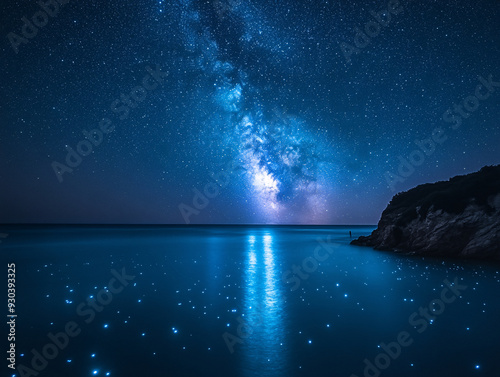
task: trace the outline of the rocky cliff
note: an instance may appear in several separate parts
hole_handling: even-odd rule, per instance
[[[377,228],[371,235],[352,241],[352,245],[370,246],[380,250],[388,250],[420,255],[500,259],[500,165],[484,167],[478,172],[462,176],[457,176],[447,181],[421,185],[410,190],[395,195],[387,207],[383,212]]]

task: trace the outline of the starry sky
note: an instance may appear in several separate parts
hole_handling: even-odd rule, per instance
[[[463,1],[434,1],[210,0],[71,1],[47,1],[43,6],[31,1],[5,1],[1,3],[0,88],[0,223],[46,222],[51,223],[146,223],[207,224],[238,223],[288,224],[375,224],[393,194],[419,184],[445,179],[500,162],[500,4],[497,0]]]

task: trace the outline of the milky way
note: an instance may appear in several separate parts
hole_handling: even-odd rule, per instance
[[[262,92],[281,89],[277,87],[262,88],[255,82],[258,77],[248,66],[250,61],[258,60],[264,50],[278,59],[269,59],[264,63],[274,65],[273,69],[279,69],[281,53],[271,41],[278,38],[263,15],[258,13],[254,6],[237,1],[230,3],[217,2],[203,6],[197,5],[191,1],[184,1],[180,10],[181,26],[185,46],[189,46],[196,64],[194,70],[204,71],[204,80],[213,80],[213,87],[210,94],[217,116],[208,116],[203,131],[204,138],[216,141],[216,148],[228,149],[240,168],[238,180],[242,180],[256,210],[265,222],[321,222],[322,205],[330,185],[325,181],[325,154],[328,146],[308,131],[308,125],[304,120],[290,112],[277,100],[266,101]],[[267,42],[260,38],[265,29]],[[230,31],[229,35],[221,35],[220,30]],[[259,52],[252,51],[257,47]]]
[[[9,0],[2,3],[0,28],[5,38],[1,50],[1,77],[0,177],[4,183],[0,197],[0,222],[185,223],[179,205],[192,206],[190,223],[375,224],[395,192],[478,170],[485,165],[498,164],[500,92],[496,87],[479,90],[490,95],[473,110],[464,102],[484,80],[500,82],[500,8],[497,0],[485,0],[478,3],[401,0],[397,2],[290,0],[277,1],[221,0],[160,0],[67,2],[35,35],[24,36],[22,19],[31,20],[41,9],[39,4]],[[230,163],[235,167],[229,183],[201,209],[193,208],[193,197]],[[150,71],[163,72],[158,86],[142,95],[142,80]],[[81,161],[58,176],[53,167],[67,164],[69,150],[77,151],[80,144]],[[85,139],[100,125],[112,129],[97,146]],[[422,151],[436,129],[441,131],[439,144]],[[409,159],[418,164],[408,168]]]

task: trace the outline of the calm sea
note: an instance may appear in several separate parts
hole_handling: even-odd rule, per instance
[[[10,362],[4,358],[2,369],[10,376],[218,376],[222,377],[293,376],[372,376],[500,376],[500,299],[500,265],[483,262],[409,257],[349,245],[351,237],[369,234],[375,227],[226,226],[212,227],[84,227],[11,227],[5,228],[0,249],[6,285],[8,263],[15,263],[15,363],[17,370],[7,368]],[[10,343],[4,340],[4,354],[8,354]],[[8,335],[11,325],[4,325],[4,335]],[[3,302],[7,303],[7,288],[5,284]]]

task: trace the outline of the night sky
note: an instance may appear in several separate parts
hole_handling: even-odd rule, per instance
[[[33,1],[4,1],[1,5],[1,32],[0,223],[193,223],[374,224],[393,195],[421,183],[442,180],[500,162],[500,4],[497,0],[467,1],[398,1],[244,0],[197,1],[193,0],[77,1],[46,2],[43,6]]]

